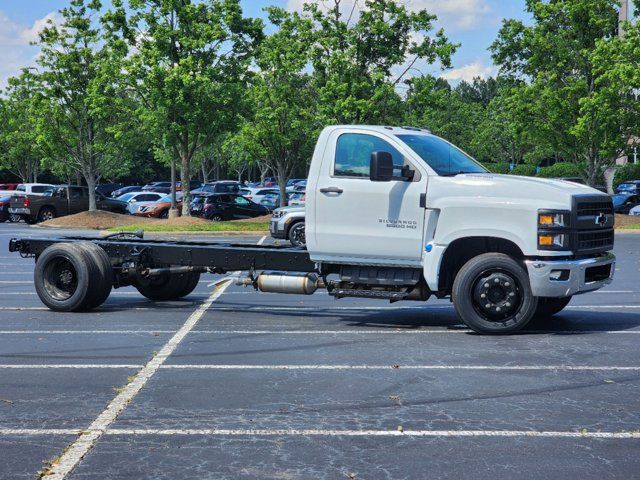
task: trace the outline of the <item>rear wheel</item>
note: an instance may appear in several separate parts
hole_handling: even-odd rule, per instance
[[[56,216],[55,210],[53,208],[49,207],[44,207],[39,211],[38,216],[38,222],[42,222],[54,219]]]
[[[223,220],[222,216],[218,214],[215,214],[210,217],[210,220],[215,222],[219,222],[223,221]]]
[[[10,215],[9,219],[11,223],[19,223],[22,219],[22,217],[20,215],[16,214],[10,214]]]
[[[538,306],[536,310],[535,315],[536,319],[543,320],[555,315],[561,311],[568,305],[571,300],[571,296],[567,297],[559,298],[539,298]]]
[[[65,312],[86,310],[93,307],[96,297],[96,291],[100,289],[101,274],[98,265],[91,254],[80,245],[71,243],[61,243],[52,245],[43,251],[37,260],[34,275],[34,282],[37,294],[43,303],[52,310]]]
[[[462,267],[455,278],[452,293],[452,298],[456,311],[465,324],[478,333],[489,334],[509,334],[521,329],[530,321],[537,309],[537,298],[532,295],[527,273],[517,261],[507,255],[498,253],[486,253],[473,258]]]
[[[94,308],[103,304],[110,294],[112,289],[113,281],[113,269],[109,257],[105,251],[97,245],[89,242],[84,242],[79,244],[92,258],[96,265],[99,277],[95,281],[95,287],[93,290],[93,298],[87,302],[87,308]]]
[[[169,275],[165,275],[148,279],[144,278],[137,278],[133,285],[142,295],[151,300],[158,301],[177,300],[187,295],[193,291],[199,282],[200,273],[188,273],[190,274]]]

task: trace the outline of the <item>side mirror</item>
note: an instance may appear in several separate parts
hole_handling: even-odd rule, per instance
[[[378,151],[372,152],[370,162],[370,181],[386,182],[391,181],[393,177],[393,163],[392,156],[389,152]]]

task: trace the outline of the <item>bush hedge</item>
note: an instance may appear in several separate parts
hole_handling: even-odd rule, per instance
[[[509,173],[509,164],[507,163],[488,163],[484,164],[484,166],[488,170],[493,173],[501,174],[505,174]]]
[[[548,178],[577,177],[582,177],[583,172],[584,168],[577,164],[570,163],[566,162],[560,162],[548,167],[544,167],[540,168],[538,175],[539,177]]]
[[[514,166],[514,167],[509,173],[513,175],[528,176],[536,176],[536,166],[531,164],[519,164]]]
[[[640,180],[640,164],[631,164],[629,163],[624,165],[617,168],[614,176],[613,183],[613,187],[615,188],[621,183],[631,180]]]

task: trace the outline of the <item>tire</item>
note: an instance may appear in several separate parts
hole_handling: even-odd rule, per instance
[[[85,242],[77,244],[82,248],[91,256],[97,267],[99,274],[99,279],[95,281],[96,286],[93,290],[93,298],[87,302],[87,308],[94,308],[103,304],[111,293],[113,282],[113,269],[108,255],[103,249],[94,243]]]
[[[168,210],[164,210],[159,214],[159,218],[164,219],[168,219],[169,215],[169,211]]]
[[[539,298],[538,305],[534,315],[536,319],[542,320],[547,319],[555,315],[561,311],[568,305],[571,300],[571,296],[567,297],[557,298]]]
[[[23,217],[25,221],[25,223],[29,225],[33,225],[37,223],[37,219],[35,219],[31,217]]]
[[[306,247],[305,222],[301,221],[296,223],[289,229],[288,236],[289,240],[293,246],[298,247]]]
[[[513,333],[526,326],[533,317],[538,304],[538,299],[532,295],[527,272],[516,260],[504,254],[496,253],[487,253],[472,258],[460,269],[454,281],[452,292],[452,299],[457,313],[464,323],[476,332],[483,334],[506,334]]]
[[[94,294],[100,278],[100,270],[92,255],[79,245],[71,243],[61,243],[52,245],[43,251],[37,260],[34,275],[34,282],[37,294],[43,303],[53,311],[70,312],[83,311],[89,309],[95,298]]]
[[[210,220],[215,222],[219,222],[223,221],[223,220],[222,216],[218,214],[215,214],[210,217]]]
[[[42,222],[50,220],[56,218],[56,214],[55,210],[51,207],[42,207],[38,213],[38,222]]]
[[[139,278],[133,283],[134,287],[144,296],[149,299],[155,301],[179,300],[193,291],[197,285],[199,278],[199,274],[192,274],[168,275],[162,276],[149,279]]]

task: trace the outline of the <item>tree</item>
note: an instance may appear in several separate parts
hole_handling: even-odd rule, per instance
[[[130,101],[120,89],[122,45],[109,42],[96,22],[102,3],[97,0],[71,0],[69,6],[60,11],[63,21],[58,27],[50,23],[40,34],[41,53],[38,62],[40,69],[39,80],[42,84],[39,107],[38,140],[48,159],[60,169],[80,172],[85,180],[89,189],[89,211],[96,210],[95,185],[102,176],[127,172],[127,163],[124,156],[128,136],[135,130],[130,123]]]
[[[277,31],[265,39],[257,50],[256,62],[259,70],[248,93],[249,103],[254,109],[242,125],[239,132],[228,141],[228,148],[248,153],[264,167],[267,166],[276,173],[281,194],[279,203],[285,204],[286,183],[296,168],[303,164],[310,158],[315,138],[320,128],[317,117],[315,97],[311,76],[306,70],[309,59],[308,54],[312,31],[312,21],[296,13],[290,14],[281,9],[272,7],[267,9],[270,22],[277,27]]]
[[[437,31],[434,36],[429,36],[436,17],[425,10],[411,12],[400,2],[392,0],[365,0],[361,10],[355,15],[356,1],[345,19],[341,11],[341,0],[332,0],[330,8],[325,11],[316,2],[303,5],[306,16],[314,21],[314,40],[311,50],[311,61],[314,71],[314,85],[318,92],[320,113],[323,123],[372,123],[376,124],[397,123],[403,116],[402,100],[396,91],[419,60],[433,65],[438,60],[443,67],[450,67],[450,58],[457,46],[448,41],[442,30]]]
[[[515,20],[506,20],[491,48],[494,60],[500,66],[502,75],[525,81],[526,97],[532,102],[527,113],[531,115],[527,120],[536,142],[565,160],[586,165],[584,177],[591,186],[597,184],[604,168],[613,163],[615,156],[610,139],[620,137],[617,124],[613,120],[618,114],[618,106],[601,101],[595,109],[594,102],[602,96],[604,71],[598,67],[597,45],[614,41],[618,20],[616,0],[571,0],[561,1],[527,0],[526,6],[533,19],[531,26]]]
[[[138,112],[144,126],[155,140],[158,148],[167,148],[180,163],[183,196],[188,199],[191,161],[195,153],[217,135],[232,128],[236,121],[238,109],[244,95],[248,67],[254,50],[262,36],[262,21],[243,17],[239,0],[209,0],[198,2],[187,0],[129,0],[129,10],[124,8],[121,0],[114,0],[114,9],[109,16],[113,30],[118,29],[133,48],[126,68],[141,104]],[[189,201],[183,201],[182,214],[189,215]]]
[[[20,77],[14,77],[9,79],[4,99],[0,100],[0,149],[2,153],[0,157],[0,166],[10,171],[20,178],[24,183],[37,182],[42,154],[36,143],[37,137],[35,129],[37,113],[34,90],[39,87],[35,84],[37,80],[29,69],[24,69]]]

